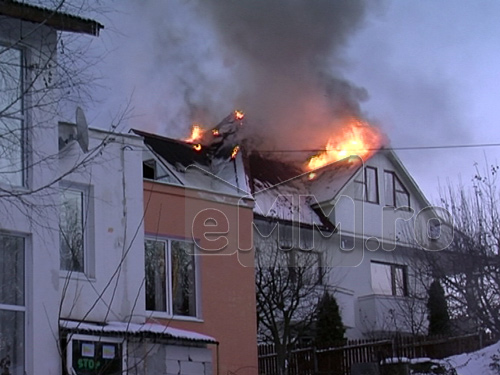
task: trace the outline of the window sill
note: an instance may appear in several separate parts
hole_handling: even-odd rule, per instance
[[[31,191],[27,185],[26,183],[23,185],[11,185],[11,184],[0,181],[0,189],[5,190],[3,191],[9,192],[14,194],[17,193],[21,194],[25,193],[27,194],[31,193]]]
[[[383,207],[386,208],[390,208],[394,210],[395,211],[399,210],[400,211],[404,211],[409,212],[413,211],[413,210],[411,206],[401,206],[397,207],[392,205],[387,205],[387,204]]]
[[[191,322],[202,323],[205,321],[204,320],[198,317],[187,316],[173,315],[164,312],[154,311],[149,311],[148,309],[147,313],[149,313],[151,318],[167,319],[177,321],[184,321]]]
[[[402,295],[386,294],[382,293],[378,292],[380,293],[374,293],[369,295],[363,296],[362,297],[372,298],[387,299],[405,299],[409,297],[408,295]]]
[[[61,270],[60,269],[59,274],[60,278],[74,280],[79,280],[91,282],[95,282],[96,281],[95,277],[91,277],[86,275],[85,273],[73,271],[74,272]]]
[[[369,201],[365,199],[359,198],[352,198],[356,201],[363,202],[363,203],[367,203],[375,205],[380,205],[380,202],[378,201]]]

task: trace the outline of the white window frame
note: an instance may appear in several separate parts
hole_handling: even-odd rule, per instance
[[[20,166],[21,170],[19,172],[20,176],[15,178],[20,180],[12,184],[12,181],[0,179],[0,184],[4,185],[20,187],[27,187],[27,143],[26,118],[26,106],[27,94],[25,88],[26,65],[27,57],[27,51],[25,48],[13,47],[7,45],[3,43],[0,43],[0,49],[5,48],[15,50],[19,52],[20,66],[19,78],[20,98],[19,97],[20,105],[19,113],[10,114],[0,114],[0,118],[9,119],[20,122],[20,129],[21,134],[20,147]],[[0,178],[2,173],[12,173],[8,171],[0,172]]]
[[[83,277],[85,279],[94,279],[95,275],[95,262],[94,239],[94,206],[92,196],[93,186],[75,182],[61,181],[59,186],[60,190],[60,196],[63,191],[72,191],[82,193],[82,219],[83,241],[83,271],[77,270],[68,270],[60,268],[61,277]],[[61,253],[59,253],[59,257],[61,257]]]
[[[370,261],[370,269],[372,289],[374,292],[374,294],[384,295],[398,297],[404,297],[408,296],[408,271],[406,265],[399,264],[380,261]],[[387,267],[389,272],[388,274],[390,278],[389,280],[391,284],[391,292],[389,293],[380,290],[379,286],[374,285],[373,265],[383,266]],[[397,270],[401,270],[402,273],[403,283],[402,287],[397,285],[397,278],[396,274]]]
[[[199,258],[194,252],[193,259],[195,269],[194,271],[195,307],[195,315],[178,315],[173,313],[172,275],[171,252],[171,246],[172,242],[181,242],[193,244],[193,251],[196,252],[196,246],[194,242],[183,239],[167,238],[161,238],[149,236],[145,236],[144,241],[151,241],[164,243],[165,247],[165,257],[164,261],[166,266],[167,266],[165,274],[166,279],[165,284],[166,294],[166,311],[156,310],[148,310],[146,306],[146,310],[153,316],[158,317],[163,317],[172,318],[178,320],[201,321],[201,289],[199,264],[200,266]],[[146,305],[147,291],[145,289],[145,306]]]
[[[27,352],[32,348],[29,344],[28,335],[28,310],[27,305],[29,300],[28,279],[28,264],[29,262],[27,258],[28,256],[27,248],[28,238],[23,235],[4,232],[0,232],[0,236],[5,237],[12,237],[19,238],[23,240],[23,262],[24,260],[23,269],[23,284],[23,305],[18,305],[6,304],[0,303],[0,311],[9,311],[18,312],[23,314],[23,331],[22,335],[24,351],[23,356],[23,363],[24,373],[28,372]]]
[[[388,170],[384,170],[384,190],[385,206],[397,208],[410,208],[411,201],[409,192],[400,179],[397,174],[393,171]],[[397,205],[397,198],[398,194],[405,194],[406,205],[400,206]],[[387,191],[387,176],[392,176],[391,190]],[[397,189],[396,186],[398,182],[401,185],[402,189]],[[390,192],[391,197],[387,198]]]
[[[72,367],[73,357],[73,340],[88,341],[106,343],[116,343],[122,345],[121,349],[122,365],[122,374],[127,374],[127,360],[126,356],[127,350],[126,351],[127,341],[123,338],[92,335],[74,334],[69,334],[66,347],[66,369],[68,374],[75,374]]]

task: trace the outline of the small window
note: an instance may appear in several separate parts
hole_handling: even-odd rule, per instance
[[[318,252],[302,251],[293,249],[288,251],[287,252],[288,271],[292,282],[298,282],[305,285],[322,285],[323,281],[324,271],[322,258],[322,254]]]
[[[371,276],[373,293],[378,294],[398,296],[407,296],[407,275],[406,266],[387,263],[371,262]]]
[[[410,197],[408,192],[394,172],[390,171],[385,171],[384,175],[385,183],[385,205],[398,208],[401,207],[410,207]]]
[[[365,167],[362,175],[360,173],[361,179],[355,179],[355,199],[366,201],[366,202],[378,204],[379,202],[378,179],[377,168],[367,166]]]
[[[179,316],[187,316],[196,317],[197,313],[196,268],[194,250],[194,244],[190,242],[170,240],[145,240],[145,247],[146,301],[146,309],[150,311],[155,311],[164,312],[170,315]]]
[[[87,245],[85,236],[87,219],[89,209],[88,204],[88,197],[87,190],[72,188],[62,188],[61,193],[60,220],[59,219],[60,233],[60,269],[67,271],[85,273],[87,258],[86,260]]]
[[[430,240],[435,241],[439,239],[441,235],[441,220],[437,218],[431,218],[428,222],[428,231],[427,235]]]
[[[156,179],[156,161],[151,159],[152,160],[147,160],[143,162],[143,178],[152,180]]]
[[[0,182],[16,186],[23,186],[25,179],[25,168],[24,145],[25,141],[24,120],[23,64],[23,54],[21,50],[0,45]]]

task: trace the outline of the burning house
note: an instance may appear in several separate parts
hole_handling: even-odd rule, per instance
[[[209,345],[201,355],[205,362],[205,368],[193,369],[194,373],[206,374],[235,372],[253,375],[257,370],[257,351],[255,309],[255,291],[251,226],[253,215],[253,201],[248,195],[248,182],[244,172],[243,160],[235,137],[242,120],[239,113],[235,111],[214,128],[203,132],[195,127],[191,137],[182,141],[134,130],[144,141],[143,161],[144,187],[145,266],[145,307],[149,322],[187,331],[213,338],[215,345]],[[162,361],[167,373],[171,371],[169,361]],[[190,359],[190,348],[184,351],[184,358]],[[182,356],[181,350],[176,351]]]
[[[253,241],[249,246],[234,243],[230,250],[226,246],[223,251],[249,261],[247,250],[253,246],[256,252],[255,260],[257,268],[274,266],[278,257],[269,255],[279,251],[283,256],[279,259],[289,268],[304,268],[304,262],[309,263],[321,280],[311,274],[316,284],[309,294],[309,304],[326,290],[335,295],[340,306],[347,337],[352,338],[376,337],[393,333],[426,332],[425,306],[416,296],[423,293],[415,264],[422,250],[439,248],[438,239],[428,235],[430,223],[434,223],[435,213],[422,193],[393,151],[382,147],[383,136],[366,122],[351,119],[328,142],[327,148],[299,164],[281,160],[273,154],[246,148],[239,132],[243,122],[236,111],[213,129],[193,128],[192,136],[183,141],[170,140],[136,130],[142,136],[148,149],[144,157],[145,177],[159,183],[181,186],[185,189],[209,190],[217,201],[229,202],[229,196],[243,199],[245,210],[253,212],[250,222],[229,221],[237,224],[239,230],[251,228]],[[296,316],[297,321],[309,318],[304,310]],[[148,232],[154,233],[156,226],[152,223]],[[214,261],[213,268],[219,270],[221,265]],[[184,228],[191,228],[184,220]],[[231,233],[229,225],[224,233]],[[149,197],[145,190],[145,203]],[[193,218],[192,212],[185,217]]]

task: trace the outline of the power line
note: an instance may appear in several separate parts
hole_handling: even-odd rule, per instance
[[[494,147],[500,147],[500,143],[484,143],[482,144],[472,144],[450,145],[423,146],[410,146],[394,147],[372,148],[364,148],[363,151],[377,151],[380,149],[392,150],[396,151],[405,150],[421,150],[444,149],[450,149],[471,148]],[[328,151],[325,149],[284,149],[282,150],[256,150],[256,151],[264,153],[315,153]]]

